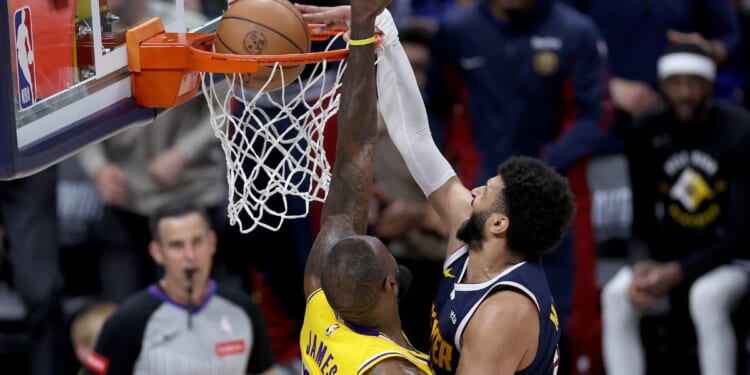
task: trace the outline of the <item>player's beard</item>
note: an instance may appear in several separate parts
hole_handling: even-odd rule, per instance
[[[478,247],[485,239],[483,231],[484,223],[488,216],[485,212],[472,212],[469,218],[461,225],[457,231],[456,236],[458,239],[468,244],[470,249]]]

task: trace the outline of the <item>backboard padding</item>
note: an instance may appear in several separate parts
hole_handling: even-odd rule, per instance
[[[132,98],[124,39],[124,30],[143,19],[158,16],[164,17],[167,31],[209,31],[218,21],[221,9],[226,9],[226,0],[108,0],[50,0],[10,0],[0,5],[0,82],[5,83],[0,90],[0,180],[20,177],[42,169],[72,154],[89,144],[106,138],[129,126],[146,123],[154,119],[158,111],[138,107]],[[15,45],[18,22],[13,18],[21,9],[31,23],[25,26],[31,30],[33,46],[33,62],[26,64],[31,68],[34,102],[28,103],[29,84],[25,79],[29,72],[23,72],[16,58],[28,52],[17,50]],[[201,14],[203,8],[211,10],[211,14]]]

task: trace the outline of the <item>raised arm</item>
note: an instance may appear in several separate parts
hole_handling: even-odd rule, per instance
[[[377,85],[379,101],[379,107],[390,136],[405,161],[410,172],[441,218],[448,229],[451,236],[448,245],[448,255],[459,248],[462,243],[454,237],[457,229],[471,214],[471,193],[461,184],[450,165],[436,146],[430,131],[426,110],[412,69],[405,52],[399,41],[396,27],[389,13],[385,12],[377,19],[377,27],[383,31],[383,53],[378,62],[377,71]]]
[[[338,240],[352,234],[365,234],[369,201],[372,193],[373,159],[377,134],[377,112],[375,90],[374,43],[362,45],[350,45],[350,49],[347,69],[344,75],[338,119],[338,133],[336,149],[336,160],[333,167],[331,184],[321,217],[322,227],[309,256],[305,271],[304,288],[307,297],[320,286],[320,275],[327,253]],[[351,12],[350,39],[355,40],[364,40],[374,36],[375,18],[387,6],[388,0],[354,0]]]

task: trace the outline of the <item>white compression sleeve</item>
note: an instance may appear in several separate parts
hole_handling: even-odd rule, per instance
[[[377,65],[378,106],[390,136],[406,163],[411,174],[423,192],[427,197],[441,186],[456,173],[435,145],[429,128],[427,114],[412,68],[398,37],[398,31],[390,14],[386,9],[376,20],[376,26],[384,32]]]

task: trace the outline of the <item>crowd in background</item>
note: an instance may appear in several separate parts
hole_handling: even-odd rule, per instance
[[[728,106],[740,125],[750,127],[742,108],[747,106],[747,61],[750,0],[394,0],[390,7],[428,108],[432,134],[466,186],[480,185],[496,173],[496,167],[513,154],[538,157],[568,178],[579,209],[570,235],[544,262],[563,332],[560,374],[615,374],[620,363],[612,351],[626,353],[625,362],[637,357],[648,371],[711,372],[707,358],[733,365],[720,367],[730,372],[747,373],[748,283],[749,268],[737,260],[748,257],[745,235],[750,219],[734,212],[747,211],[745,195],[744,152],[750,149],[740,129],[730,146],[715,142],[721,179],[708,172],[679,170],[673,180],[663,181],[651,168],[666,152],[656,143],[683,139],[682,132],[650,134],[644,124],[668,122],[658,117],[681,102],[663,91],[676,87],[712,96],[695,105]],[[81,368],[78,362],[94,346],[97,331],[114,306],[158,279],[161,273],[147,252],[152,239],[148,218],[171,201],[187,201],[205,208],[218,238],[212,278],[245,290],[261,308],[279,374],[300,373],[298,337],[304,310],[302,271],[318,225],[316,211],[307,218],[288,221],[278,232],[259,228],[244,236],[226,219],[226,161],[209,125],[202,97],[161,115],[152,125],[130,129],[32,177],[0,184],[0,212],[3,242],[0,246],[0,367],[9,373],[74,374]],[[412,288],[400,305],[404,329],[417,348],[429,354],[431,302],[442,270],[446,233],[382,128],[375,161],[375,189],[370,215],[370,233],[382,239],[397,259],[414,273]],[[663,83],[656,64],[669,44],[697,46],[719,68],[702,92],[695,83]],[[629,287],[641,274],[660,279],[649,297],[668,297],[667,307],[659,305],[663,298],[645,299],[632,315],[613,314],[629,311]],[[198,23],[221,14],[219,0],[185,1]],[[669,152],[703,149],[704,143],[716,138],[721,120]],[[730,264],[737,278],[716,278],[702,295],[690,286]],[[672,206],[660,206],[657,186],[666,198],[684,184],[690,196],[672,196],[687,212],[679,215]],[[719,312],[697,310],[694,302],[730,289],[733,295],[713,304]],[[707,345],[721,350],[721,356],[706,354],[704,338],[718,329],[733,341]],[[510,3],[512,18],[500,21],[488,3]],[[110,0],[110,7],[126,21],[134,7]],[[731,323],[702,329],[700,323],[718,314]],[[671,215],[686,225],[683,233],[663,223]],[[715,216],[699,216],[701,212],[717,197]],[[309,1],[303,3],[338,5],[346,1]],[[676,280],[669,272],[676,263],[680,268]],[[626,339],[619,331],[642,333]],[[148,6],[163,5],[161,0],[149,0]],[[335,137],[333,125],[325,136]]]

